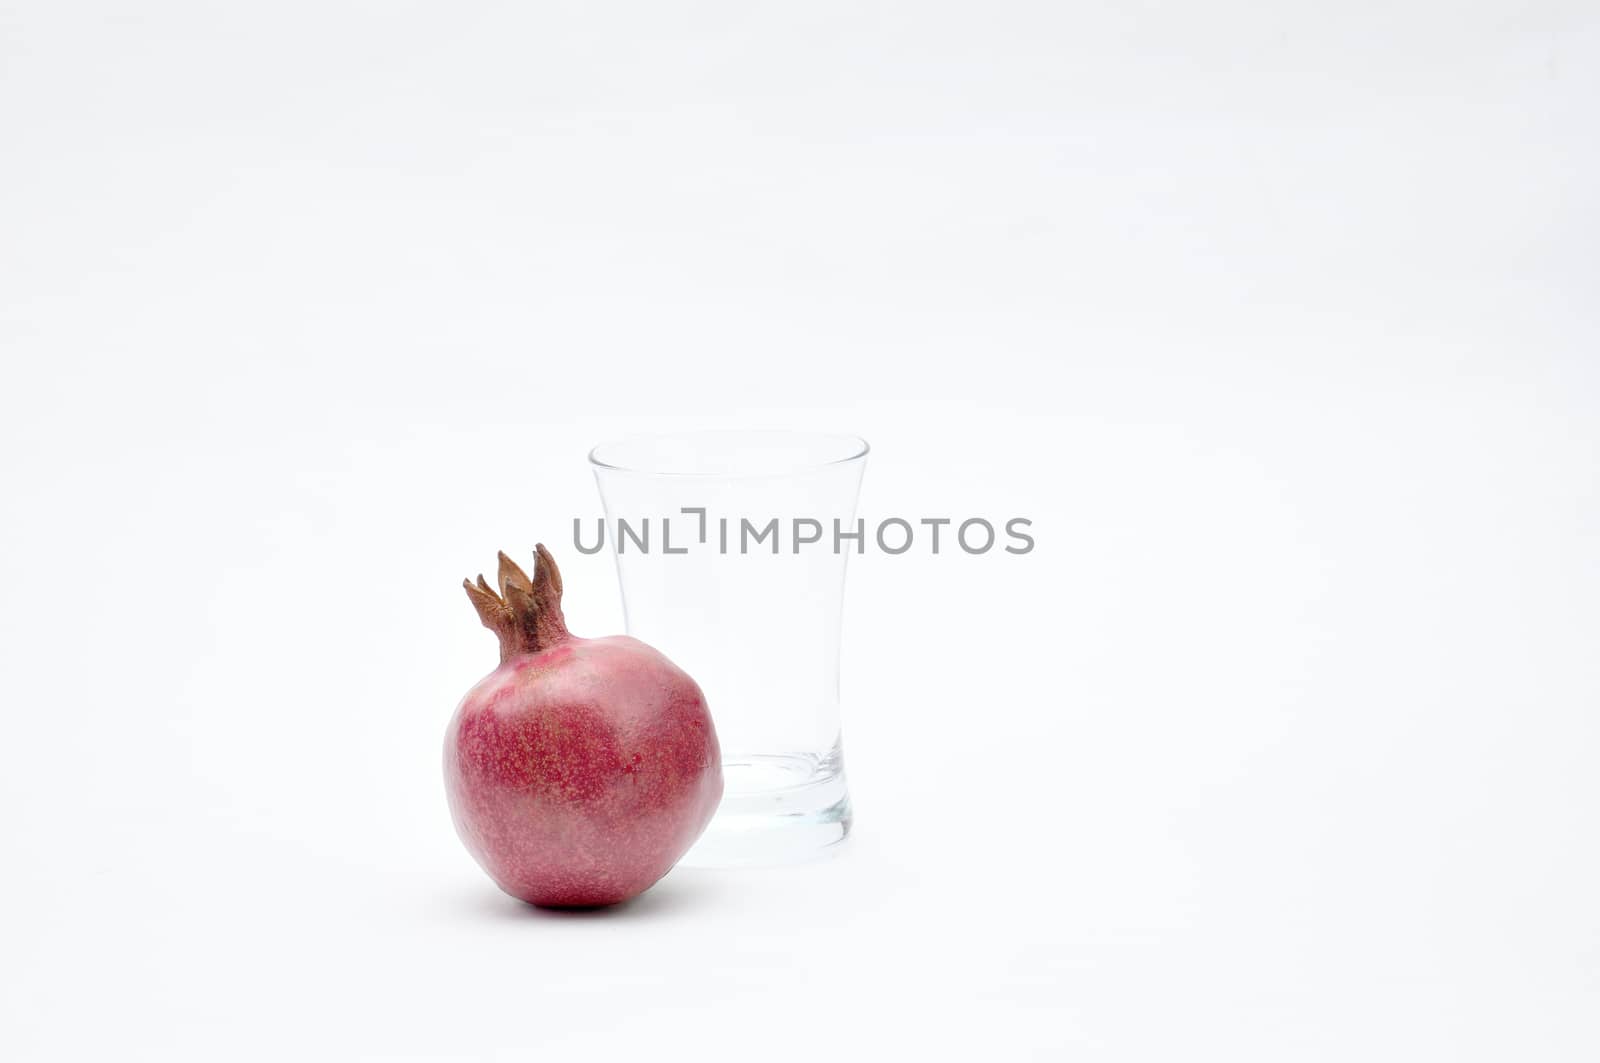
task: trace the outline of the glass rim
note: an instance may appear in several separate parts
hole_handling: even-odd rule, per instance
[[[728,479],[794,475],[844,465],[864,459],[872,448],[866,439],[856,434],[780,429],[701,429],[676,432],[647,433],[623,437],[595,445],[588,453],[588,460],[597,470],[646,476],[709,479]],[[740,437],[821,447],[833,446],[844,453],[840,456],[800,460],[765,468],[753,468],[735,471],[724,469],[677,469],[651,466],[648,462],[622,460],[604,452],[669,443],[729,441]]]

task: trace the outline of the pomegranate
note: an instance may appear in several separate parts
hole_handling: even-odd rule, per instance
[[[444,755],[446,790],[457,831],[474,858],[504,891],[531,904],[549,907],[592,907],[619,903],[644,891],[666,874],[702,833],[724,791],[719,746],[703,694],[695,682],[659,652],[632,637],[578,638],[568,633],[561,608],[562,579],[550,552],[540,544],[532,579],[503,552],[499,554],[498,593],[481,577],[463,584],[483,623],[500,638],[500,666],[467,692],[448,727]]]

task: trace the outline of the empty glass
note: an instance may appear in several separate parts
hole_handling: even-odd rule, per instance
[[[618,565],[628,633],[658,648],[696,679],[705,691],[722,747],[726,790],[718,815],[685,862],[703,865],[781,862],[805,856],[845,838],[852,821],[840,743],[839,666],[842,597],[848,553],[864,548],[855,514],[868,445],[859,437],[768,431],[709,431],[637,438],[596,447],[590,455],[605,510],[604,534]]]

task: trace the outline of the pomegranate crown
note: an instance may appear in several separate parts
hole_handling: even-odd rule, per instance
[[[500,641],[502,663],[516,656],[535,653],[570,637],[561,608],[562,582],[559,570],[551,554],[542,543],[535,546],[535,568],[531,578],[501,550],[498,555],[498,594],[479,573],[476,585],[468,578],[463,585],[484,625],[496,634]]]

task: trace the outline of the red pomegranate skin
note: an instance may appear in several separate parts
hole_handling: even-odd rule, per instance
[[[605,906],[625,901],[643,892],[669,871],[705,829],[723,794],[720,751],[704,696],[695,682],[659,652],[630,636],[584,639],[567,634],[559,609],[560,576],[542,544],[532,581],[502,554],[499,597],[482,581],[467,588],[486,623],[502,637],[502,663],[463,698],[447,730],[444,761],[447,795],[457,831],[473,857],[505,892],[533,905],[564,908]]]

